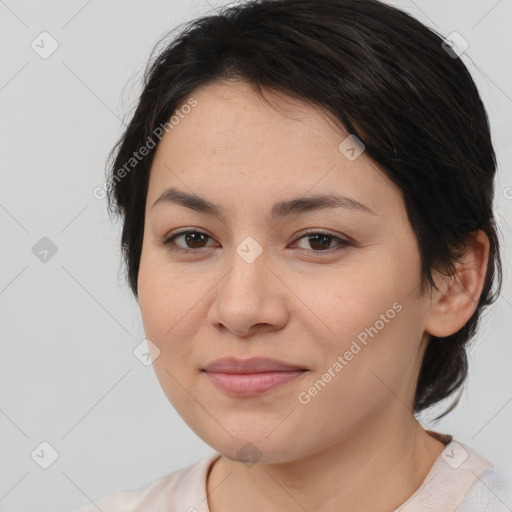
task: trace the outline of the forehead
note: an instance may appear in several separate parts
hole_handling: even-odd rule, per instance
[[[366,204],[375,211],[382,210],[385,202],[399,199],[400,193],[388,177],[364,153],[352,162],[340,151],[339,146],[349,135],[319,108],[280,93],[263,91],[270,104],[263,100],[250,85],[244,82],[215,82],[197,89],[180,104],[184,105],[191,97],[198,103],[179,116],[180,121],[165,133],[158,147],[151,171],[149,195],[153,198],[165,188],[174,185],[185,186],[195,193],[206,195],[219,188],[236,194],[261,194],[260,199],[286,190],[293,196],[333,191],[350,194],[356,199],[364,197]]]
[[[263,89],[264,98],[259,95],[251,84],[239,81],[222,82],[218,81],[201,87],[194,92],[193,96],[197,101],[197,107],[188,116],[187,127],[183,122],[183,128],[189,128],[185,134],[191,142],[196,142],[199,137],[202,142],[201,147],[208,151],[227,149],[232,151],[238,146],[259,146],[257,153],[264,156],[266,150],[278,148],[285,151],[289,147],[297,147],[307,140],[308,143],[304,149],[310,149],[313,144],[327,145],[336,143],[342,134],[340,128],[335,126],[325,113],[317,107],[279,92]]]

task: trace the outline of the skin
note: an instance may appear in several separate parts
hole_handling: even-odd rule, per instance
[[[138,282],[139,300],[146,335],[160,351],[153,364],[166,396],[196,434],[222,455],[211,467],[207,481],[209,511],[382,511],[396,509],[417,490],[445,445],[427,433],[412,414],[415,385],[429,334],[445,337],[461,328],[474,312],[483,284],[488,254],[488,239],[479,231],[454,280],[438,276],[440,291],[419,295],[420,255],[400,191],[365,153],[352,162],[337,148],[347,135],[318,108],[276,93],[265,92],[276,108],[266,104],[244,81],[204,85],[192,94],[199,104],[162,138],[152,166],[147,197],[143,243]],[[233,397],[214,387],[202,370],[207,363],[224,356],[243,358],[262,355],[301,365],[309,371],[282,386],[256,397]],[[375,215],[348,208],[327,208],[277,221],[269,217],[272,205],[279,200],[334,192],[356,199],[375,211]],[[306,405],[298,401],[298,394],[307,390],[348,350],[358,334],[374,324],[397,302],[402,308]],[[226,211],[225,220],[172,203],[152,204],[171,186],[221,205]],[[209,235],[188,244],[184,235],[173,240],[177,247],[197,251],[192,254],[175,253],[160,242],[178,228],[189,228]],[[249,235],[261,246],[262,252],[251,264],[238,255],[236,248]],[[260,459],[254,464],[245,464],[240,449],[249,442]],[[311,227],[334,237],[311,243],[302,231]],[[352,245],[340,248],[335,238],[354,241]]]

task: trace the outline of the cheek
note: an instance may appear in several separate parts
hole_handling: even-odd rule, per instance
[[[349,435],[370,417],[374,417],[386,408],[396,406],[400,408],[410,401],[416,375],[412,369],[416,360],[418,343],[415,339],[413,314],[415,310],[410,303],[400,300],[394,301],[395,296],[391,294],[376,295],[365,294],[365,300],[354,301],[348,307],[339,301],[337,310],[341,313],[335,327],[336,335],[323,342],[324,360],[310,380],[299,390],[302,394],[297,397],[301,405],[297,406],[306,419],[302,427],[310,430],[312,436],[317,426],[309,423],[309,419],[327,415],[331,426],[324,431],[325,441],[334,441],[341,431]]]
[[[139,303],[146,337],[150,339],[160,350],[160,354],[153,364],[159,378],[171,379],[165,386],[172,386],[173,379],[169,375],[165,375],[165,369],[173,375],[184,376],[189,367],[186,363],[191,360],[193,345],[190,341],[204,321],[204,302],[207,298],[205,294],[211,288],[206,279],[193,278],[184,275],[182,271],[170,265],[162,251],[150,250],[142,252],[138,283]]]
[[[363,273],[354,268],[352,272],[344,272],[343,278],[331,283],[336,292],[332,294],[316,295],[315,307],[321,312],[320,316],[330,329],[330,334],[322,340],[324,356],[324,368],[318,369],[321,373],[329,369],[338,361],[343,367],[342,371],[337,365],[338,372],[332,370],[338,376],[335,380],[341,385],[349,384],[352,390],[359,389],[354,396],[361,393],[366,396],[368,390],[375,393],[375,385],[379,386],[375,374],[381,376],[389,384],[397,384],[404,376],[416,359],[421,336],[420,324],[422,311],[415,294],[410,292],[416,281],[416,268],[412,264],[407,271],[403,271],[401,263],[391,258],[379,258],[379,265],[366,266]],[[344,358],[341,364],[337,356]]]
[[[165,251],[149,246],[143,248],[140,263],[138,279],[138,288],[139,304],[146,332],[150,331],[156,338],[165,338],[167,332],[171,332],[180,319],[185,316],[187,311],[192,308],[195,296],[194,289],[194,282],[189,279],[183,279],[179,269],[173,269],[165,258]]]
[[[347,349],[352,340],[378,322],[378,328],[387,318],[394,319],[397,307],[392,306],[397,302],[401,302],[401,293],[396,281],[389,277],[392,273],[381,260],[381,265],[376,265],[350,269],[344,269],[342,276],[331,281],[329,285],[335,291],[332,293],[316,294],[316,308],[322,312],[326,323],[330,327],[332,335],[335,348]],[[364,342],[364,334],[359,337]],[[385,318],[381,320],[383,314]]]
[[[156,258],[143,252],[139,273],[138,286],[139,304],[146,338],[150,339],[158,348],[159,354],[153,361],[153,368],[163,390],[168,399],[183,417],[186,417],[190,396],[184,391],[183,386],[189,391],[193,389],[193,384],[190,380],[190,365],[192,348],[190,342],[190,332],[186,333],[183,331],[190,328],[191,322],[197,321],[194,316],[197,299],[193,292],[184,293],[187,283],[177,281],[175,272],[171,277],[170,272],[161,272],[166,267]]]

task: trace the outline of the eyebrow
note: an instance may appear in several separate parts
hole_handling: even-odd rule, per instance
[[[296,198],[275,203],[271,210],[271,217],[275,219],[281,219],[288,216],[301,214],[320,209],[341,207],[375,215],[378,215],[367,206],[352,198],[333,194],[320,195]],[[198,212],[212,215],[225,220],[226,216],[225,209],[221,206],[213,203],[195,194],[191,194],[172,187],[162,193],[160,197],[155,201],[151,208],[152,210],[157,204],[170,203],[180,205]]]

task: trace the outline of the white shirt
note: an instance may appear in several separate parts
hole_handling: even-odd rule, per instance
[[[503,472],[497,469],[486,459],[464,444],[453,440],[452,436],[427,431],[445,444],[445,448],[436,460],[420,487],[398,508],[393,512],[512,512],[512,474]],[[94,504],[84,506],[72,512],[116,512],[209,512],[206,494],[206,480],[208,471],[211,465],[221,454],[214,452],[191,465],[158,478],[138,490],[116,492],[103,497]]]

